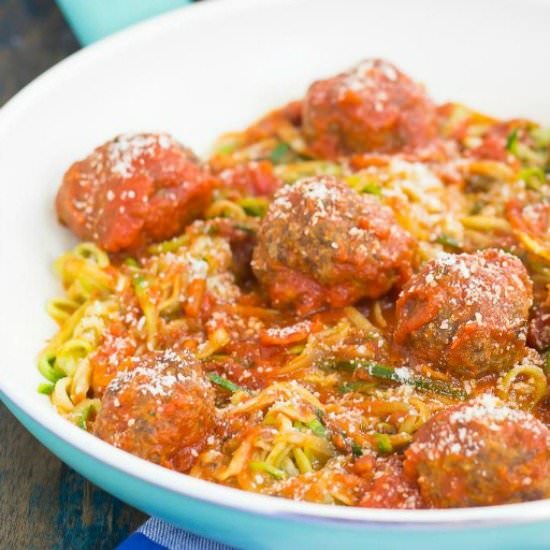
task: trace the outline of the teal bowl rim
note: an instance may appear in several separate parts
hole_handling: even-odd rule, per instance
[[[355,528],[389,528],[406,531],[414,530],[425,531],[446,531],[458,529],[478,529],[546,522],[550,520],[550,500],[492,507],[439,510],[393,510],[339,507],[301,502],[258,494],[219,485],[161,467],[110,445],[64,419],[52,409],[47,423],[41,417],[43,410],[37,413],[0,388],[0,399],[19,420],[25,417],[36,423],[51,436],[59,439],[74,449],[131,477],[173,493],[205,503],[255,515],[298,521],[308,523],[341,526],[346,524]],[[37,400],[47,400],[42,396],[37,396]],[[541,503],[548,504],[542,510]]]
[[[538,545],[547,539],[549,522],[543,521],[502,526],[465,526],[461,524],[433,527],[408,523],[394,526],[385,523],[327,520],[284,514],[273,516],[233,508],[206,500],[201,501],[177,491],[151,484],[137,476],[127,474],[59,439],[49,430],[26,415],[7,399],[8,406],[25,427],[42,442],[56,451],[67,463],[93,482],[121,498],[153,515],[164,519],[185,530],[242,548],[254,547],[279,548],[282,532],[287,548],[320,547],[358,548],[369,541],[377,541],[378,547],[402,549],[403,536],[407,538],[407,548],[436,549],[441,547],[442,537],[446,537],[444,545],[451,550],[461,550],[469,545],[513,549],[525,547],[526,541],[530,541]],[[235,522],[247,528],[235,529]],[[266,537],[272,543],[266,544]]]
[[[267,517],[286,518],[304,522],[319,522],[337,525],[348,524],[354,527],[433,530],[442,530],[520,525],[550,521],[550,499],[523,503],[487,507],[438,510],[404,510],[339,507],[302,502],[242,491],[209,482],[163,468],[111,446],[65,420],[53,410],[45,410],[43,403],[46,397],[30,394],[0,376],[0,399],[20,411],[53,435],[74,448],[126,474],[168,491],[211,504]],[[135,41],[151,39],[166,30],[180,28],[183,20],[190,25],[199,25],[214,15],[219,17],[228,12],[244,11],[257,0],[234,0],[230,2],[209,2],[192,4],[155,17],[118,32],[72,55],[51,68],[29,84],[0,109],[0,140],[9,139],[10,129],[24,114],[27,104],[35,102],[44,90],[56,87],[58,82],[77,73],[106,56],[116,55],[117,51],[130,47]],[[302,0],[263,0],[267,3],[280,5]],[[547,0],[528,0],[521,3],[548,4]]]

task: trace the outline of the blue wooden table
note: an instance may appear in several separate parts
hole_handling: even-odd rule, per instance
[[[58,549],[112,549],[145,519],[144,515],[97,488],[62,463],[29,435],[0,403],[0,549]],[[0,0],[0,105],[36,76],[61,59],[78,49],[78,44],[51,0]]]

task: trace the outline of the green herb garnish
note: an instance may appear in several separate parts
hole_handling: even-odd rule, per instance
[[[284,158],[290,149],[288,145],[283,142],[279,142],[275,147],[271,153],[269,159],[275,164],[279,164]]]
[[[361,456],[363,455],[363,451],[361,446],[357,443],[355,441],[351,441],[351,450],[353,455],[357,457]]]
[[[354,371],[358,369],[366,370],[369,375],[380,379],[413,386],[420,391],[435,393],[460,400],[465,400],[467,396],[466,392],[461,388],[454,387],[442,381],[432,379],[419,375],[399,372],[395,369],[372,361],[361,360],[357,360],[337,362],[333,364],[334,368]]]
[[[516,146],[518,142],[518,129],[516,128],[512,130],[512,132],[507,136],[505,149],[514,154],[516,150]]]
[[[240,391],[246,391],[242,387],[223,377],[216,373],[212,372],[207,375],[211,382],[215,384],[224,389],[233,393]]]

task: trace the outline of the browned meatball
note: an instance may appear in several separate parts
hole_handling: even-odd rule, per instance
[[[136,134],[119,136],[94,150],[86,159],[74,163],[66,173],[56,199],[56,206],[59,218],[64,223],[81,239],[92,240],[104,249],[110,252],[137,248],[151,241],[167,239],[183,231],[187,223],[201,214],[210,202],[213,181],[206,168],[202,166],[192,152],[180,145],[167,134]]]
[[[379,59],[367,59],[347,72],[313,83],[306,95],[303,108],[303,124],[304,132],[311,150],[320,157],[333,158],[349,154],[373,151],[393,153],[405,149],[413,149],[426,144],[436,135],[436,107],[426,94],[423,87],[413,81],[390,63]]]
[[[493,505],[526,501],[550,497],[550,432],[546,426],[529,413],[512,409],[502,404],[492,395],[486,394],[473,401],[442,411],[428,421],[417,433],[414,441],[405,453],[405,473],[419,483],[422,496],[428,505],[439,508]]]
[[[204,448],[207,438],[214,432],[215,414],[213,390],[202,374],[198,363],[189,356],[182,357],[171,351],[151,353],[144,357],[135,357],[135,368],[119,374],[108,386],[93,428],[95,434],[106,441],[133,454],[169,468],[184,472],[190,468],[199,452]]]
[[[415,480],[404,474],[402,458],[395,455],[374,458],[364,455],[355,461],[355,470],[364,470],[366,461],[373,461],[368,473],[369,486],[362,496],[359,505],[363,507],[372,508],[417,509],[422,507],[422,501],[419,490]]]
[[[299,313],[312,311],[326,304],[336,307],[348,305],[363,297],[376,298],[387,292],[396,284],[401,284],[410,274],[415,245],[411,236],[397,225],[393,212],[371,196],[358,194],[336,178],[327,176],[303,179],[278,191],[258,231],[258,243],[254,251],[252,265],[254,272],[265,288],[273,304],[277,306],[295,305]]]
[[[490,249],[473,254],[445,254],[425,264],[420,271],[408,281],[397,301],[396,310],[397,322],[394,339],[397,344],[403,346],[408,356],[416,363],[426,363],[459,376],[479,377],[487,373],[506,370],[524,356],[529,308],[532,303],[532,285],[525,268],[519,259],[501,251]]]

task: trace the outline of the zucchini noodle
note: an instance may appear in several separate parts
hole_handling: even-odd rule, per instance
[[[230,337],[226,330],[222,328],[219,328],[212,333],[205,344],[198,350],[197,355],[198,359],[205,359],[217,352],[223,349],[230,341]]]
[[[285,183],[293,183],[301,178],[317,175],[341,175],[343,172],[343,168],[337,164],[324,161],[305,161],[296,163],[280,165],[275,168],[275,174]]]
[[[349,320],[360,330],[367,334],[370,333],[378,334],[378,329],[356,308],[351,306],[344,308],[344,311]]]
[[[60,297],[54,298],[48,301],[47,306],[47,312],[51,318],[59,324],[57,325],[61,325],[79,308],[79,302],[67,298]]]
[[[373,317],[377,326],[383,329],[387,327],[387,323],[383,315],[380,302],[379,301],[375,301],[373,307]]]
[[[54,264],[54,268],[62,282],[68,298],[73,301],[81,303],[93,297],[110,294],[114,290],[116,281],[111,273],[107,270],[110,263],[107,255],[91,243],[81,243],[71,251],[61,256]]]
[[[206,218],[227,217],[237,220],[243,221],[248,217],[243,207],[236,203],[225,199],[220,199],[212,203],[212,204],[205,213]]]
[[[71,377],[65,377],[58,380],[55,384],[54,389],[51,395],[52,402],[57,409],[61,413],[67,413],[71,411],[74,407],[73,403],[69,396],[69,389],[71,382]]]
[[[39,369],[43,376],[55,384],[51,397],[52,402],[61,413],[68,413],[79,403],[86,399],[89,391],[92,372],[89,357],[101,342],[105,328],[105,318],[116,312],[116,305],[112,302],[95,302],[86,302],[65,321],[57,335],[52,339],[39,358]]]
[[[511,226],[506,220],[492,216],[479,215],[465,216],[460,220],[464,227],[480,231],[496,231],[511,232]]]
[[[316,334],[311,334],[308,339],[303,351],[278,370],[279,375],[287,375],[312,366],[317,362],[321,360],[326,353],[332,348],[343,342],[349,331],[351,325],[345,320],[343,320],[335,326],[327,329]]]
[[[228,409],[225,414],[232,417],[253,414],[259,411],[265,411],[262,422],[245,437],[233,453],[230,462],[217,475],[217,480],[224,481],[234,478],[239,486],[246,489],[258,483],[263,484],[315,471],[323,467],[327,460],[335,455],[335,450],[327,437],[324,426],[318,419],[318,415],[323,414],[323,406],[315,396],[305,388],[294,382],[272,384],[258,394]]]
[[[550,262],[550,247],[541,244],[535,239],[530,236],[525,232],[518,231],[517,234],[520,240],[528,250],[537,256],[549,262]]]
[[[516,177],[516,172],[505,163],[501,162],[486,160],[472,161],[468,164],[466,170],[469,176],[482,176],[491,180],[510,183],[514,181]]]
[[[523,408],[531,409],[535,406],[547,395],[548,389],[548,382],[547,377],[543,369],[535,365],[522,363],[516,366],[503,376],[497,386],[499,397],[505,401],[509,401]],[[522,379],[526,380],[529,382],[522,381]]]

